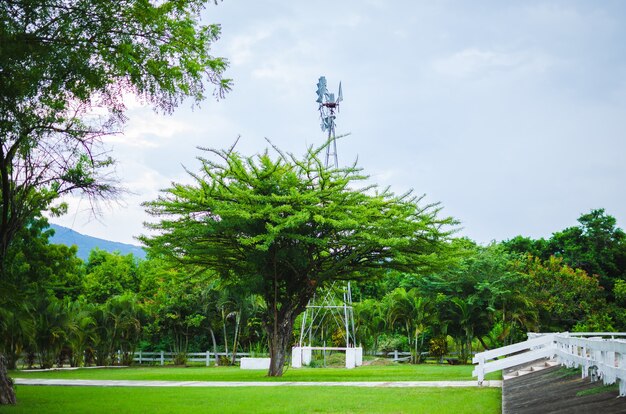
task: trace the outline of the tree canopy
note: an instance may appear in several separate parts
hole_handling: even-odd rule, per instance
[[[232,150],[210,151],[217,161],[201,158],[201,173],[193,174],[194,184],[175,184],[156,200],[146,204],[147,212],[161,220],[147,226],[159,232],[151,237],[142,237],[142,241],[154,251],[183,264],[200,265],[215,271],[224,279],[264,298],[267,305],[264,322],[270,338],[271,375],[281,375],[286,351],[289,347],[294,320],[304,309],[317,288],[335,280],[372,278],[385,269],[394,268],[412,272],[430,271],[442,265],[448,257],[448,238],[454,219],[437,217],[440,210],[439,204],[421,205],[422,199],[411,194],[395,195],[388,189],[380,190],[374,185],[356,186],[368,178],[356,166],[340,169],[326,169],[318,157],[324,147],[308,150],[302,159],[276,150],[277,156],[273,158],[267,150],[262,155],[246,157]]]
[[[0,3],[0,164],[0,260],[14,236],[32,214],[48,208],[59,195],[79,190],[93,199],[111,197],[117,190],[110,168],[113,162],[99,140],[103,134],[117,132],[125,120],[125,94],[134,94],[162,112],[170,112],[187,96],[198,102],[204,98],[206,81],[216,85],[218,95],[230,87],[229,80],[221,78],[227,62],[210,55],[209,49],[220,33],[219,25],[201,25],[198,17],[205,1],[197,0],[170,1],[122,0],[113,2],[102,0],[53,0],[42,2],[7,0]]]
[[[519,236],[502,243],[508,250],[523,253],[528,253],[545,261],[549,260],[552,256],[560,258],[567,265],[576,269],[582,269],[589,275],[598,276],[600,285],[604,288],[608,299],[612,301],[614,297],[613,290],[615,285],[626,279],[626,234],[621,228],[617,227],[616,219],[606,213],[604,209],[595,209],[581,215],[578,220],[579,225],[570,227],[554,233],[549,239],[535,239]]]

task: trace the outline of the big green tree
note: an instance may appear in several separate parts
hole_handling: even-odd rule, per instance
[[[112,160],[100,141],[103,135],[119,131],[125,120],[125,95],[133,94],[162,112],[169,113],[188,96],[198,103],[205,96],[205,84],[214,83],[219,94],[229,87],[229,81],[222,78],[226,60],[211,56],[209,49],[220,33],[219,25],[203,25],[198,18],[206,0],[49,0],[45,1],[5,0],[0,3],[0,273],[8,249],[19,231],[32,216],[51,207],[56,199],[64,194],[80,191],[92,200],[116,196],[118,187],[110,175]],[[0,373],[0,403],[14,403],[14,395]]]
[[[385,269],[396,268],[414,272],[429,271],[443,263],[448,254],[449,226],[455,223],[453,219],[437,217],[440,209],[438,204],[421,205],[422,199],[408,193],[397,197],[387,189],[379,191],[375,185],[357,186],[367,178],[356,166],[339,169],[326,169],[318,156],[324,147],[308,150],[301,159],[277,150],[274,158],[267,150],[261,155],[246,157],[232,150],[210,150],[212,160],[201,158],[202,168],[198,174],[191,174],[194,184],[175,184],[154,201],[146,203],[147,211],[161,221],[147,225],[157,233],[141,240],[151,249],[180,263],[208,267],[233,286],[263,297],[267,305],[263,320],[270,342],[270,376],[281,376],[287,352],[291,346],[294,321],[304,309],[316,290],[334,280],[372,278]]]
[[[132,0],[52,0],[48,1],[9,0],[0,2],[0,154],[0,259],[2,259],[15,234],[32,214],[46,208],[61,194],[80,191],[93,198],[110,197],[117,190],[107,173],[112,160],[100,144],[101,135],[117,132],[125,120],[125,94],[134,94],[163,112],[171,112],[184,98],[203,99],[206,80],[215,83],[219,92],[229,87],[228,81],[220,78],[227,62],[209,55],[209,48],[219,35],[219,25],[200,25],[199,14],[205,0],[164,1]]]

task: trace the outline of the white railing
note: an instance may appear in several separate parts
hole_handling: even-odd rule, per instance
[[[594,332],[572,333],[570,332],[545,334],[529,333],[530,340],[477,354],[473,359],[473,364],[478,364],[473,372],[473,376],[477,377],[480,385],[483,381],[487,373],[509,368],[544,358],[556,358],[557,362],[568,367],[581,367],[583,379],[590,375],[597,379],[602,379],[605,385],[613,384],[619,380],[619,396],[626,396],[626,333],[620,332]]]
[[[560,334],[556,337],[555,346],[557,362],[568,367],[581,368],[583,379],[591,374],[593,380],[602,379],[605,386],[619,382],[619,396],[626,396],[626,340],[614,338],[626,336],[624,333],[615,334],[611,333],[584,333],[591,338],[585,338],[578,334],[574,336]],[[612,336],[608,339],[602,338],[604,336]]]
[[[478,364],[471,375],[478,378],[478,383],[482,384],[487,373],[498,371],[534,361],[543,358],[549,358],[553,357],[555,352],[554,341],[554,334],[547,334],[522,342],[491,350],[476,354],[472,362]]]

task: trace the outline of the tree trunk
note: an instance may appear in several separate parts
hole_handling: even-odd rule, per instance
[[[226,326],[226,319],[225,314],[223,309],[222,310],[222,314],[223,330],[225,349],[225,353],[228,354],[228,342]]]
[[[268,372],[268,376],[273,377],[279,377],[283,375],[284,364],[289,351],[294,322],[294,318],[287,317],[277,322],[275,331],[270,333],[270,367]]]
[[[235,318],[236,320],[234,337],[232,355],[232,360],[231,365],[235,365],[236,361],[236,358],[238,343],[240,325],[241,315],[241,310],[237,313]]]
[[[215,366],[219,366],[219,357],[217,351],[217,347],[216,340],[213,329],[210,326],[209,329],[212,341],[213,347],[213,351],[215,358]]]
[[[4,355],[0,354],[0,405],[16,404],[16,399],[12,381],[8,376],[6,369],[6,360]]]
[[[478,339],[482,346],[483,346],[484,350],[490,350],[490,346],[489,348],[484,341],[484,339],[480,336],[479,335]]]

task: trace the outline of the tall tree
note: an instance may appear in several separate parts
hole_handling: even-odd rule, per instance
[[[583,269],[588,275],[597,275],[601,286],[609,293],[609,298],[613,299],[612,291],[616,280],[626,277],[626,233],[618,226],[615,218],[605,213],[605,209],[597,209],[582,215],[578,219],[579,225],[567,228],[560,232],[554,233],[550,241],[550,245],[552,254],[563,259],[566,264],[574,268]]]
[[[133,93],[163,112],[170,112],[187,96],[199,102],[203,98],[206,80],[215,83],[220,91],[229,88],[228,80],[220,79],[227,62],[209,55],[209,46],[219,37],[219,25],[200,25],[199,16],[204,0],[163,1],[159,2],[126,0],[112,2],[103,0],[55,0],[40,2],[25,0],[0,1],[0,45],[0,229],[0,260],[14,236],[32,214],[46,208],[60,195],[79,190],[93,198],[108,197],[115,193],[115,187],[106,174],[112,160],[99,144],[101,135],[118,131],[125,120],[124,95]]]
[[[147,246],[184,264],[201,265],[214,270],[231,284],[262,296],[268,305],[263,320],[270,340],[270,376],[282,376],[286,354],[291,345],[294,320],[305,308],[317,288],[339,279],[365,279],[373,277],[385,269],[396,268],[418,272],[432,269],[441,264],[448,251],[448,226],[455,223],[453,219],[437,217],[440,207],[436,204],[420,206],[421,198],[406,194],[397,197],[387,189],[380,191],[373,185],[358,189],[357,184],[366,178],[356,166],[340,169],[326,169],[318,156],[325,147],[309,149],[302,159],[281,152],[273,159],[267,150],[256,157],[245,157],[234,151],[210,151],[216,160],[201,159],[202,171],[191,175],[196,181],[192,185],[175,184],[156,200],[145,204],[148,212],[162,220],[147,227],[159,231],[158,235],[141,238]]]
[[[205,0],[51,0],[47,1],[3,0],[0,5],[0,283],[4,282],[2,271],[8,249],[18,232],[33,215],[50,208],[60,195],[80,191],[92,200],[116,196],[119,190],[110,175],[112,160],[99,140],[103,135],[118,131],[125,120],[124,96],[131,92],[161,112],[169,113],[187,96],[199,102],[204,98],[206,83],[216,84],[218,94],[229,88],[229,81],[221,77],[227,61],[210,55],[209,49],[220,33],[219,25],[202,25],[198,19]],[[14,400],[14,396],[4,396],[5,383],[0,359],[0,403]]]

